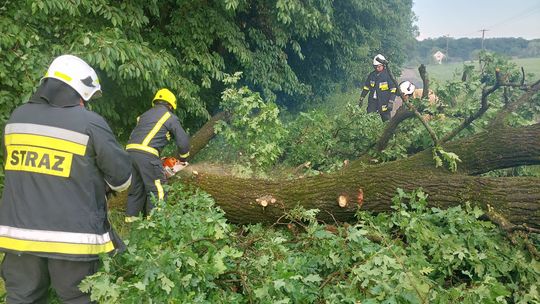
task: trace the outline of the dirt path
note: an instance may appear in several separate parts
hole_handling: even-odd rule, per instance
[[[417,68],[404,67],[402,71],[401,77],[399,77],[398,82],[408,80],[415,84],[416,88],[422,88],[423,84],[419,74]]]

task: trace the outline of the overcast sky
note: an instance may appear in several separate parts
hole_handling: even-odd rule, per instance
[[[416,24],[419,29],[420,35],[416,39],[434,38],[448,35],[455,38],[465,37],[476,38],[482,38],[481,30],[486,28],[485,38],[506,37],[521,37],[527,39],[533,39],[540,38],[540,0],[444,0],[414,0],[413,10],[418,18]]]

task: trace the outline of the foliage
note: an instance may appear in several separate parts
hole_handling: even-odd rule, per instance
[[[377,115],[366,115],[363,110],[349,104],[340,104],[331,100],[330,96],[322,100],[331,101],[329,105],[323,103],[317,108],[294,115],[286,112],[281,116],[288,134],[280,141],[266,142],[284,149],[280,160],[287,165],[294,166],[304,165],[314,172],[334,170],[340,168],[345,160],[353,160],[366,153],[381,161],[386,161],[404,158],[419,151],[434,148],[428,132],[416,118],[403,121],[383,152],[372,151],[385,126]],[[521,73],[515,64],[496,54],[484,53],[482,58],[483,66],[464,66],[463,69],[468,71],[467,81],[454,80],[441,84],[435,81],[431,82],[438,100],[429,102],[418,98],[411,100],[417,109],[421,110],[423,116],[439,138],[452,131],[466,119],[478,111],[483,88],[494,85],[495,68],[499,68],[501,75],[509,82],[519,82]],[[465,137],[486,130],[490,121],[498,111],[504,107],[506,103],[503,94],[507,95],[509,101],[517,98],[524,92],[516,88],[500,88],[488,98],[489,108],[487,112],[468,127],[460,132],[457,137]],[[527,107],[522,107],[510,117],[510,125],[525,125],[533,123],[540,112],[540,96],[536,96]],[[460,156],[435,146],[433,153],[436,166],[446,165],[451,171],[456,171]],[[218,144],[225,146],[217,150],[230,150],[223,138]],[[338,93],[333,93],[347,100],[354,98]],[[244,138],[246,134],[238,133],[234,138]]]
[[[428,207],[426,195],[420,191],[406,193],[398,189],[398,194],[393,200],[395,213],[374,215],[360,210],[357,222],[338,226],[321,223],[314,220],[318,210],[293,209],[284,219],[272,226],[253,225],[237,227],[230,225],[208,195],[190,191],[177,183],[170,193],[169,204],[158,203],[159,207],[148,219],[135,222],[125,238],[128,244],[128,252],[116,257],[104,256],[104,264],[100,271],[83,282],[81,288],[92,292],[92,298],[103,303],[119,302],[126,303],[356,303],[502,303],[534,303],[540,301],[537,287],[540,283],[540,264],[519,246],[511,245],[492,223],[479,221],[482,211],[470,204],[445,210]]]
[[[240,77],[241,73],[235,73],[234,75],[224,77],[224,83],[230,86],[222,93],[222,109],[231,115],[229,121],[220,121],[215,126],[216,133],[221,133],[226,140],[228,145],[238,152],[241,156],[240,161],[250,167],[263,169],[273,165],[282,153],[281,142],[286,132],[281,121],[279,119],[279,110],[275,104],[271,102],[264,102],[258,93],[255,93],[245,86],[238,88],[234,87]]]
[[[345,159],[354,160],[376,142],[382,131],[383,125],[378,115],[372,114],[366,114],[364,110],[355,105],[347,104],[344,111],[329,113],[318,110],[300,113],[296,118],[287,124],[287,129],[290,131],[286,140],[285,153],[283,157],[285,163],[296,166],[303,163],[309,162],[312,168],[322,171],[333,169],[342,164]]]
[[[435,132],[440,138],[454,129],[480,109],[482,89],[495,85],[495,70],[499,68],[503,81],[519,83],[521,79],[521,72],[515,63],[500,55],[485,52],[481,54],[481,66],[464,65],[463,70],[468,70],[468,76],[466,81],[454,79],[443,83],[431,80],[431,87],[437,97],[437,101],[429,101],[417,98],[411,100],[417,109],[421,110],[424,117]],[[399,129],[393,139],[379,157],[384,160],[388,160],[406,157],[421,150],[433,148],[429,135],[421,123],[415,118],[400,124]],[[485,131],[497,112],[503,108],[507,103],[513,101],[525,92],[517,88],[503,87],[487,97],[488,109],[481,117],[477,119],[469,126],[460,132],[457,137],[462,138],[480,132]],[[526,107],[521,107],[510,116],[508,123],[512,126],[521,126],[535,123],[540,111],[540,96],[536,95]],[[442,161],[446,156],[434,152],[434,158],[443,156]],[[454,155],[447,155],[450,162]],[[503,98],[506,93],[507,99]]]
[[[88,1],[30,0],[17,1],[7,0],[0,7],[0,25],[3,31],[0,41],[0,127],[5,122],[10,112],[18,105],[27,100],[52,59],[61,54],[69,53],[80,56],[96,68],[104,90],[104,99],[94,103],[93,108],[107,118],[116,132],[125,139],[135,123],[135,118],[146,109],[155,90],[162,87],[169,87],[180,99],[178,114],[197,128],[217,109],[222,80],[226,72],[244,71],[246,85],[262,94],[265,99],[273,100],[278,94],[284,101],[294,95],[297,102],[307,102],[311,94],[325,92],[326,84],[339,81],[354,81],[362,62],[381,50],[395,55],[395,63],[403,63],[401,41],[412,38],[412,0],[390,0],[378,6],[366,0],[328,1],[273,0],[269,1],[237,0],[217,1],[136,1],[122,2],[107,0]]]
[[[446,166],[449,170],[451,172],[456,172],[457,170],[457,162],[461,162],[460,158],[455,153],[444,151],[444,150],[441,146],[437,146],[432,149],[433,158],[435,162],[435,167],[439,167]]]
[[[148,109],[152,96],[157,89],[168,86],[179,98],[178,114],[186,130],[197,130],[219,107],[223,77],[233,71],[242,71],[245,76],[243,84],[260,93],[265,100],[275,101],[279,104],[299,108],[330,92],[333,83],[356,83],[370,67],[369,61],[375,53],[383,52],[398,66],[404,61],[404,51],[414,38],[412,0],[392,0],[377,4],[367,0],[315,0],[311,1],[289,0],[256,1],[252,0],[202,1],[115,1],[7,0],[0,5],[0,13],[0,126],[2,130],[11,112],[30,97],[54,57],[67,53],[79,56],[96,69],[104,92],[103,97],[89,104],[92,109],[105,117],[120,140],[125,142],[136,122],[136,117]]]
[[[380,135],[384,125],[377,114],[366,114],[364,110],[349,104],[345,105],[341,111],[334,110],[332,114],[321,110],[312,110],[294,115],[286,113],[280,117],[273,117],[268,121],[268,115],[263,116],[267,106],[262,104],[258,105],[244,97],[236,99],[234,107],[226,109],[234,115],[231,123],[222,122],[216,127],[221,133],[211,143],[199,160],[216,161],[237,164],[235,175],[251,175],[255,172],[259,173],[272,171],[275,176],[277,161],[282,165],[296,167],[303,164],[308,169],[309,173],[317,174],[321,171],[331,171],[341,168],[345,160],[353,160],[372,146]],[[247,114],[253,112],[253,108],[261,107],[255,118]],[[237,96],[238,89],[232,91]],[[264,149],[269,146],[273,149]]]

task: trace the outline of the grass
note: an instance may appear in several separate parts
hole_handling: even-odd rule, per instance
[[[458,63],[454,63],[432,64],[426,66],[429,74],[430,78],[434,79],[440,82],[444,82],[452,79],[455,77],[461,77],[461,72],[463,65],[463,61]],[[524,67],[526,74],[531,73],[535,75],[532,78],[528,76],[528,82],[532,82],[532,81],[540,78],[540,58],[522,58],[510,60],[513,62],[519,67]]]

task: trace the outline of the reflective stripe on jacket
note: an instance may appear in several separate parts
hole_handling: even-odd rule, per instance
[[[6,126],[2,143],[4,154],[5,184],[0,209],[0,251],[31,253],[40,256],[72,260],[93,260],[98,258],[98,254],[110,252],[116,248],[111,239],[111,229],[107,220],[106,187],[120,191],[129,187],[131,176],[131,164],[129,156],[117,142],[110,128],[103,118],[81,106],[54,106],[38,100],[32,100],[14,110]]]
[[[178,148],[179,158],[184,161],[189,155],[189,137],[183,129],[177,116],[172,113],[166,105],[158,103],[139,117],[137,124],[130,136],[126,149],[142,151],[152,154],[159,157],[162,150],[168,143],[170,138],[173,137]]]
[[[364,84],[363,89],[361,95],[361,99],[367,94],[369,93],[368,102],[372,102],[376,99],[385,104],[390,100],[393,100],[395,97],[397,86],[391,79],[386,69],[381,72],[373,71],[369,74]]]

